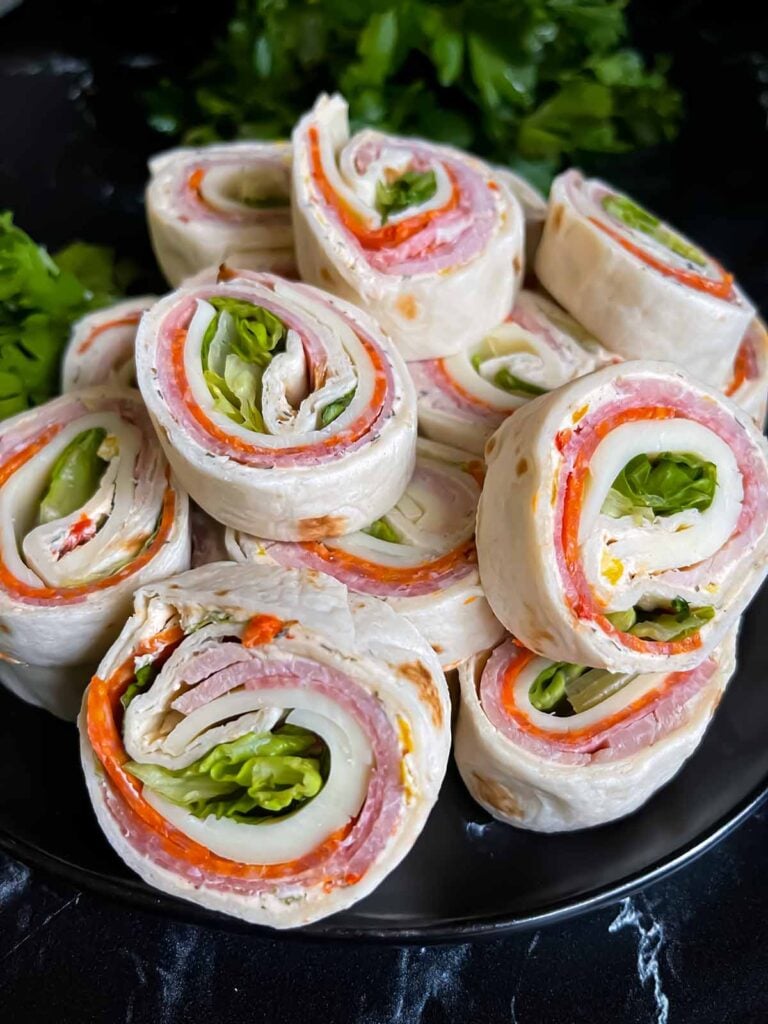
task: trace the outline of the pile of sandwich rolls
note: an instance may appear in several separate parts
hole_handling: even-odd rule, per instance
[[[549,833],[597,825],[634,811],[677,772],[699,743],[734,670],[738,620],[764,578],[768,561],[768,461],[761,431],[768,393],[768,342],[757,313],[725,267],[624,193],[570,170],[555,180],[548,201],[511,172],[444,145],[365,130],[350,136],[345,99],[323,95],[297,125],[291,143],[225,144],[163,153],[151,161],[146,206],[152,245],[172,292],[128,300],[76,324],[63,364],[62,397],[0,425],[0,679],[21,698],[78,721],[86,785],[100,826],[118,853],[148,884],[204,906],[271,927],[297,927],[341,910],[365,896],[408,854],[438,797],[452,741],[459,770],[473,798],[503,823]]]

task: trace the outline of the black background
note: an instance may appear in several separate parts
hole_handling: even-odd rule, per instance
[[[165,922],[161,917],[117,906],[36,875],[0,854],[0,1019],[13,1021],[110,1022],[252,1021],[409,1022],[474,1021],[545,1022],[747,1022],[768,1020],[768,885],[765,879],[768,812],[762,811],[716,849],[678,875],[628,902],[570,923],[506,940],[434,949],[319,945],[260,938]],[[227,10],[166,3],[26,3],[0,21],[0,206],[13,208],[22,227],[53,247],[74,237],[106,242],[142,261],[148,285],[156,274],[147,245],[140,200],[146,155],[164,144],[145,128],[139,94],[163,69],[188,67],[205,48]],[[685,91],[687,118],[675,145],[596,167],[672,220],[722,259],[764,309],[768,306],[767,136],[768,27],[757,3],[670,3],[642,0],[631,9],[638,40],[650,49],[673,53],[675,78]]]

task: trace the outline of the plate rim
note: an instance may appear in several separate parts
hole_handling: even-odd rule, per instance
[[[33,842],[19,838],[0,825],[0,850],[56,880],[63,880],[81,890],[96,894],[112,901],[183,923],[259,937],[291,941],[356,943],[390,945],[436,945],[492,939],[540,928],[569,920],[614,903],[670,876],[711,850],[743,824],[768,800],[768,778],[767,774],[746,796],[712,824],[699,832],[674,854],[578,898],[567,898],[545,905],[536,913],[487,915],[472,921],[448,921],[423,926],[361,927],[333,924],[335,915],[309,925],[292,929],[277,929],[250,923],[153,889],[137,877],[126,878],[100,873],[89,868],[79,867],[39,847]]]

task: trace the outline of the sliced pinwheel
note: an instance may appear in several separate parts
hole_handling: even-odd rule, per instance
[[[435,655],[413,627],[380,601],[352,594],[330,577],[281,569],[218,562],[137,591],[134,613],[88,687],[80,719],[82,762],[89,793],[100,824],[116,851],[145,881],[170,894],[255,923],[281,928],[303,925],[349,906],[373,890],[411,849],[437,797],[450,748],[450,710],[446,685]]]
[[[497,642],[503,630],[492,614],[480,588],[473,534],[477,502],[482,484],[483,464],[468,453],[419,439],[415,471],[406,490],[394,507],[365,529],[340,538],[300,543],[275,543],[234,531],[227,532],[227,551],[234,560],[312,569],[332,575],[354,592],[380,597],[409,620],[433,647],[444,669],[452,668],[471,655]]]
[[[151,176],[146,192],[146,207],[150,234],[157,261],[170,284],[175,287],[188,277],[208,267],[227,261],[249,269],[274,272],[289,277],[296,276],[290,205],[291,147],[285,142],[239,142],[170,150],[153,157],[149,164]]]
[[[553,390],[565,383],[617,359],[611,356],[562,309],[542,295],[531,291],[522,291],[508,317],[477,342],[452,357],[408,363],[408,368],[416,388],[420,432],[429,438],[481,454],[487,440],[507,416],[535,397]]]
[[[62,391],[67,392],[90,385],[111,384],[135,386],[135,375],[134,352],[136,334],[141,317],[156,301],[156,296],[142,296],[129,299],[87,315],[75,324],[64,356],[62,370]]]
[[[460,151],[420,140],[399,138],[368,130],[349,138],[347,103],[338,95],[322,96],[294,130],[293,198],[297,256],[301,278],[354,302],[374,315],[407,360],[433,358],[452,354],[479,339],[506,315],[516,294],[523,271],[524,219],[519,203],[493,168]]]
[[[634,811],[673,777],[698,746],[735,668],[735,640],[733,634],[694,670],[645,674],[614,673],[570,663],[556,663],[536,655],[509,638],[489,655],[473,658],[460,668],[461,702],[454,748],[458,768],[472,796],[493,816],[512,825],[544,832],[571,830],[602,824]]]
[[[414,466],[416,424],[415,395],[403,362],[372,321],[359,310],[314,288],[275,277],[223,269],[219,282],[182,288],[157,303],[142,321],[137,340],[137,373],[139,385],[170,461],[192,498],[216,520],[246,532],[279,540],[311,540],[353,532],[388,511],[404,491]]]
[[[746,413],[720,394],[692,380],[670,363],[629,362],[603,369],[533,401],[505,422],[486,447],[488,470],[478,512],[477,536],[480,574],[484,589],[497,618],[527,647],[545,657],[622,672],[685,671],[701,663],[724,640],[764,578],[768,563],[768,448]]]
[[[119,631],[138,585],[188,568],[190,555],[187,498],[175,483],[137,392],[104,386],[74,392],[0,424],[0,679],[17,695],[62,717],[74,717],[90,671]]]
[[[675,361],[696,377],[720,389],[728,383],[737,349],[754,315],[754,309],[718,262],[634,201],[598,180],[585,180],[579,172],[571,169],[555,180],[550,196],[549,212],[536,259],[536,275],[552,296],[608,349],[627,359],[645,358]]]

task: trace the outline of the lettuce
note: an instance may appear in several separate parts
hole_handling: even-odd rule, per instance
[[[213,296],[209,301],[217,312],[204,334],[201,352],[204,379],[214,400],[214,408],[234,421],[256,432],[266,432],[261,409],[261,385],[263,373],[276,351],[284,345],[288,333],[285,324],[266,309],[249,302],[228,297]]]
[[[562,717],[566,717],[583,712],[600,703],[627,685],[635,677],[624,673],[613,673],[602,670],[561,662],[551,664],[539,673],[529,688],[529,698],[534,707],[541,711]]]
[[[128,266],[115,264],[112,250],[77,242],[52,257],[13,223],[12,213],[0,213],[0,418],[4,418],[46,401],[58,391],[59,361],[73,323],[87,312],[110,303],[118,297],[130,273]]]
[[[603,198],[603,207],[611,215],[631,229],[637,230],[653,238],[674,253],[700,267],[706,266],[707,259],[702,252],[675,232],[668,228],[654,215],[626,196],[612,194]]]
[[[424,172],[408,171],[389,182],[379,180],[376,185],[375,205],[382,218],[382,224],[386,224],[390,215],[398,213],[412,206],[424,204],[436,194],[437,182],[434,170]]]
[[[372,523],[371,525],[360,531],[375,538],[391,543],[402,543],[402,539],[399,534],[386,519],[380,518]]]
[[[96,491],[108,462],[97,454],[107,434],[104,428],[92,428],[77,435],[62,451],[52,467],[46,490],[39,507],[39,523],[44,524],[68,515],[84,505]]]
[[[663,452],[652,456],[641,454],[630,460],[615,479],[602,507],[602,513],[616,518],[630,515],[642,519],[651,519],[655,516],[668,516],[687,509],[706,510],[712,503],[717,482],[717,470],[715,464],[703,460],[692,454],[677,452]]]
[[[696,633],[715,616],[715,610],[713,606],[690,607],[684,599],[677,597],[671,601],[669,607],[663,606],[649,611],[639,607],[620,612],[611,613],[606,616],[616,629],[643,639],[660,642],[678,641]]]
[[[325,407],[320,414],[320,427],[323,428],[335,420],[348,407],[355,395],[356,389],[354,388],[341,398]]]
[[[139,693],[144,692],[156,676],[160,666],[155,662],[151,662],[144,665],[135,672],[134,680],[127,688],[121,696],[121,703],[123,708],[127,708],[131,702]]]
[[[170,770],[158,765],[129,762],[124,767],[152,791],[185,808],[196,817],[228,818],[242,823],[257,824],[274,816],[296,809],[320,791],[327,776],[326,748],[316,735],[296,726],[284,725],[269,733],[250,732],[231,742],[219,744],[187,768]]]
[[[494,377],[494,384],[498,387],[510,393],[518,393],[533,397],[539,396],[547,393],[547,389],[541,387],[516,376],[509,371],[505,366],[497,371]]]

